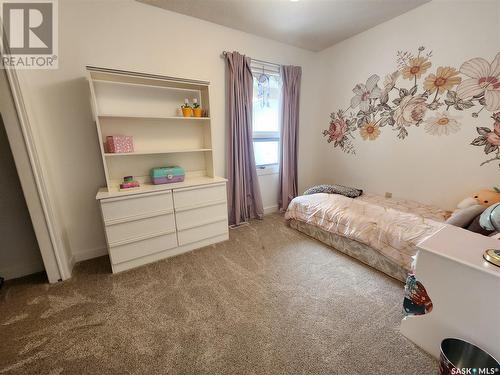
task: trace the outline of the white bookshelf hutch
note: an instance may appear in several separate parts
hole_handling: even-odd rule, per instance
[[[214,175],[209,94],[209,82],[88,66],[87,75],[90,87],[91,104],[98,135],[106,183],[106,187],[99,189],[96,198],[100,204],[110,259],[113,272],[118,272],[228,239],[226,179]],[[183,182],[169,184],[153,185],[149,177],[151,168],[176,165],[185,168],[186,176]],[[104,143],[108,135],[125,135],[133,137],[134,153],[107,153]],[[197,99],[204,111],[204,117],[182,117],[179,110],[185,99]],[[141,188],[120,192],[119,185],[124,176],[132,176],[141,183]]]

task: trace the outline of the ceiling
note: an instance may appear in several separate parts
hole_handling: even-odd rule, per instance
[[[395,17],[431,0],[301,0],[297,1],[285,0],[137,0],[141,2],[243,31],[313,51],[320,51],[336,43]]]

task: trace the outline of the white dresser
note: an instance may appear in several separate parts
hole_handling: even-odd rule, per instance
[[[212,141],[212,120],[210,116],[210,82],[97,67],[87,67],[91,101],[101,153],[106,186],[98,191],[96,198],[100,204],[109,253],[113,272],[118,272],[228,239],[226,180],[214,175]],[[185,181],[159,185],[153,185],[149,173],[153,167],[181,166],[185,171]],[[124,135],[133,138],[133,151],[125,153],[112,153],[103,146],[106,138],[114,135]],[[183,117],[179,108],[186,100],[200,104],[202,111],[202,117]],[[125,176],[131,176],[140,183],[140,188],[131,190],[120,190],[120,184]]]
[[[110,258],[113,272],[118,272],[228,239],[227,205],[226,198],[226,181],[221,178],[215,178],[210,181],[201,179],[191,187],[179,187],[161,186],[165,189],[133,194],[110,193],[104,189],[98,193],[97,198],[100,203]]]
[[[415,277],[424,287],[433,304],[432,310],[424,315],[408,316],[403,319],[401,325],[401,332],[423,349],[438,359],[441,341],[445,338],[459,338],[471,342],[491,354],[498,360],[500,356],[500,329],[498,323],[500,312],[500,268],[486,261],[481,257],[486,248],[500,248],[500,241],[452,226],[447,226],[419,244],[415,268]]]

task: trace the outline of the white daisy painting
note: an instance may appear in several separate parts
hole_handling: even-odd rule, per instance
[[[447,135],[458,132],[460,129],[460,124],[455,117],[451,116],[448,111],[436,111],[435,114],[424,121],[424,128],[426,132],[430,134],[439,136],[443,135]]]

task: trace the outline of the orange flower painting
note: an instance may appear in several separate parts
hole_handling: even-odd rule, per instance
[[[437,94],[441,94],[449,90],[454,86],[458,85],[461,81],[461,77],[458,76],[459,72],[455,69],[451,67],[438,67],[436,74],[431,74],[427,76],[424,82],[424,89],[428,91],[432,94],[437,91]]]
[[[432,64],[426,58],[422,57],[417,57],[409,60],[408,64],[401,71],[402,75],[404,79],[418,79],[430,68]]]
[[[373,140],[377,139],[380,134],[380,131],[378,125],[372,122],[368,123],[367,123],[361,127],[360,132],[361,135],[364,140]]]

